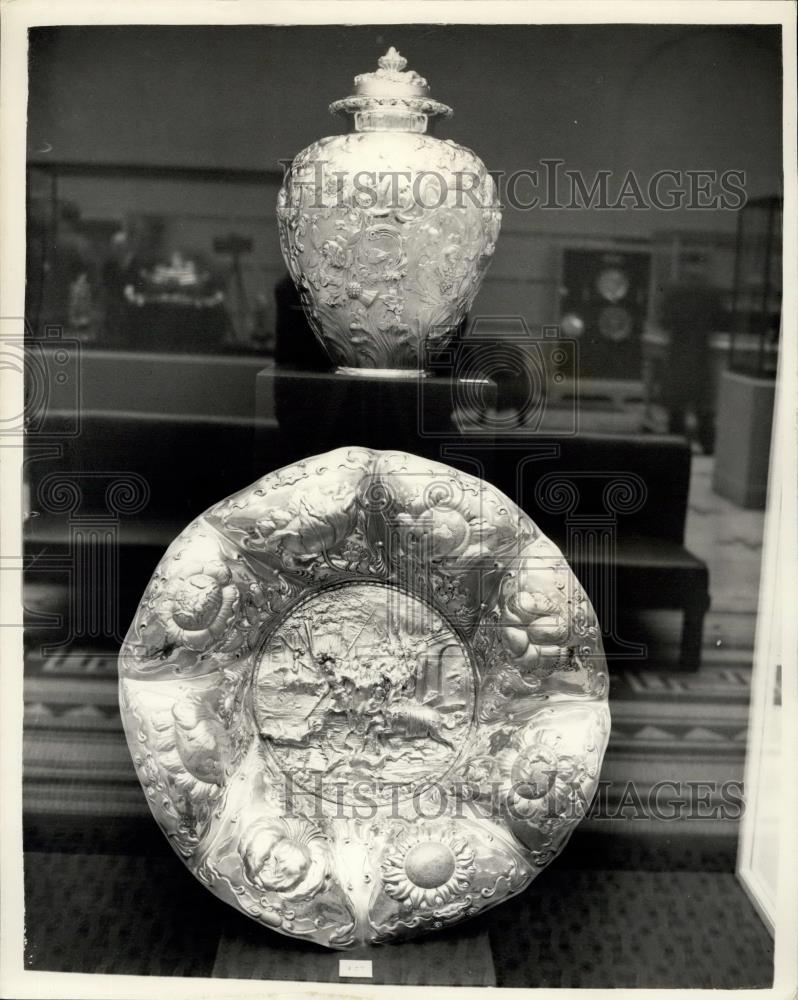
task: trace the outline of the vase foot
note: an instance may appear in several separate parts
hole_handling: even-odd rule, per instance
[[[362,368],[340,366],[336,368],[336,373],[351,376],[368,378],[393,379],[417,379],[429,377],[429,373],[422,369]]]

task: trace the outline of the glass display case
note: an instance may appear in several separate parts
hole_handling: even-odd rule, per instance
[[[641,372],[641,338],[649,288],[650,255],[649,251],[635,252],[568,248],[563,254],[560,322],[566,335],[579,339],[582,375],[589,378],[639,379]]]
[[[87,345],[104,349],[228,353],[274,353],[275,288],[285,271],[272,218],[281,176],[278,170],[206,169],[47,162],[28,166],[28,206],[26,314],[31,335],[42,339],[54,327]]]
[[[760,377],[775,377],[781,310],[782,282],[781,254],[782,232],[782,200],[778,195],[750,200],[740,211],[738,218],[732,311],[729,369],[739,373]],[[756,347],[754,351],[741,351],[744,340],[755,339]]]

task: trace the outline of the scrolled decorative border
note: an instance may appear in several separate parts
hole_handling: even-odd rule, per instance
[[[457,922],[522,890],[563,846],[590,802],[608,737],[607,678],[599,629],[591,605],[556,546],[509,499],[476,477],[406,453],[345,448],[280,469],[209,509],[176,538],[154,573],[120,653],[120,706],[132,755],[153,814],[186,864],[215,894],[272,929],[337,948],[400,937]],[[252,684],[264,638],[290,609],[312,594],[353,582],[375,582],[405,589],[427,601],[468,647],[476,677],[475,725],[449,773],[390,813],[381,806],[370,820],[319,812],[313,795],[302,791],[289,812],[279,774],[261,744],[254,717]]]

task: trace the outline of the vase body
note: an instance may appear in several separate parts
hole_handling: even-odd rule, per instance
[[[483,162],[471,151],[449,140],[440,140],[425,134],[427,116],[408,100],[360,99],[353,133],[323,138],[300,152],[291,165],[277,199],[282,255],[299,291],[308,320],[335,365],[353,370],[373,369],[414,372],[424,369],[426,358],[445,345],[469,310],[494,252],[501,219],[494,183]],[[415,102],[426,110],[437,102]]]

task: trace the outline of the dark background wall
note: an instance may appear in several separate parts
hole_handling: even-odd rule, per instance
[[[644,184],[656,170],[744,170],[748,197],[781,192],[781,96],[780,28],[772,26],[533,25],[259,26],[226,27],[142,26],[39,28],[30,33],[29,160],[271,169],[320,136],[344,130],[345,124],[327,114],[327,103],[351,92],[353,75],[372,69],[389,44],[395,45],[431,84],[433,96],[453,105],[456,115],[437,132],[473,148],[493,170],[536,168],[542,158],[560,158],[590,179],[597,169],[612,170],[617,180],[633,169]],[[476,306],[490,311],[511,306],[534,322],[553,322],[562,241],[649,239],[665,229],[733,233],[737,218],[732,211],[506,211],[495,262]],[[258,267],[269,280],[282,271],[272,210],[274,191],[177,190],[117,181],[67,185],[62,192],[95,217],[164,207],[190,214],[256,215],[263,225]]]
[[[353,74],[371,69],[388,44],[394,44],[431,83],[433,95],[455,106],[455,118],[444,126],[446,135],[478,150],[491,167],[509,171],[531,165],[541,157],[560,157],[577,169],[656,170],[666,166],[747,170],[752,193],[770,193],[780,178],[780,89],[779,28],[766,27],[606,25],[592,26],[400,26],[238,27],[104,27],[36,29],[31,34],[30,157],[132,163],[255,167],[272,166],[322,135],[343,129],[327,115],[328,102],[351,91]]]

